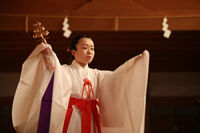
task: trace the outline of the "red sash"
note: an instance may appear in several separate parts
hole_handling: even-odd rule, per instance
[[[94,93],[93,91],[91,81],[86,78],[82,81],[84,81],[82,95],[82,99],[74,98],[75,97],[70,97],[68,108],[65,118],[64,126],[63,129],[63,133],[67,133],[68,128],[71,117],[73,110],[72,105],[74,105],[82,112],[81,129],[81,133],[91,133],[91,116],[93,116],[94,121],[96,124],[98,129],[98,133],[101,133],[101,129],[100,125],[99,116],[97,108],[97,104],[99,107],[99,102],[97,100],[93,99],[90,99],[91,92],[93,94],[93,98],[94,98]],[[83,95],[85,91],[87,95],[87,99],[83,99]],[[88,86],[88,91],[86,88],[87,84]]]
[[[67,133],[68,127],[71,117],[73,110],[72,105],[75,105],[82,113],[82,119],[81,124],[82,122],[81,129],[81,133],[91,133],[91,115],[93,115],[94,122],[96,123],[98,129],[98,133],[101,133],[101,129],[100,125],[99,116],[97,108],[97,104],[99,107],[99,105],[98,101],[93,99],[91,100],[80,99],[72,97],[70,97],[70,99],[68,109],[66,114],[65,119],[63,130],[63,133]]]

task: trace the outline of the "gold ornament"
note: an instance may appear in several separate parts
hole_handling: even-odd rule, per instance
[[[48,36],[49,32],[46,30],[45,29],[44,25],[43,27],[40,21],[39,23],[38,21],[34,24],[33,25],[33,31],[34,33],[33,38],[36,39],[40,39],[42,42],[47,43],[46,38],[45,40],[45,36]]]

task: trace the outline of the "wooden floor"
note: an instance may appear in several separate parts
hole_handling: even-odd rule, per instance
[[[199,101],[200,97],[148,97],[147,100],[146,118],[145,125],[145,133],[199,133],[200,131],[200,103]],[[11,97],[9,98],[1,98],[0,101],[0,129],[1,133],[15,133],[15,132],[12,126],[11,111],[12,99]]]

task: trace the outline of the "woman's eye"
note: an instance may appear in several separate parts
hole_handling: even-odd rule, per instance
[[[87,47],[83,47],[83,49],[87,49]]]
[[[91,48],[91,50],[94,50],[94,48]]]

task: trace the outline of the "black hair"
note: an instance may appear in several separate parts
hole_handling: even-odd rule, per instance
[[[81,40],[83,38],[90,38],[91,39],[89,36],[85,35],[80,35],[72,39],[71,43],[70,44],[69,50],[71,51],[72,50],[77,50],[77,48],[76,47],[80,39]]]
[[[79,41],[80,40],[84,38],[88,38],[91,39],[89,36],[85,35],[80,35],[72,39],[71,44],[70,42],[69,52],[71,52],[71,50],[77,50],[77,47],[76,47]],[[71,55],[70,62],[70,64],[72,60],[73,61],[75,59],[73,55]]]

